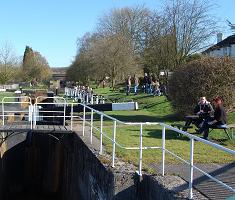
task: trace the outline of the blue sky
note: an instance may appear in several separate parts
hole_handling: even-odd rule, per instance
[[[32,0],[0,0],[0,47],[7,42],[14,48],[16,55],[20,56],[23,55],[26,44],[27,45],[40,52],[47,60],[51,67],[66,67],[70,65],[76,53],[76,42],[78,37],[82,37],[87,32],[91,32],[95,29],[98,18],[111,9],[115,7],[121,7],[143,5],[151,9],[156,9],[160,7],[162,0],[80,0],[40,0],[36,1]],[[225,36],[231,34],[226,27],[225,19],[228,19],[234,23],[235,23],[235,2],[232,0],[216,0],[211,2],[218,4],[212,10],[213,14],[217,16],[225,28],[223,32]]]

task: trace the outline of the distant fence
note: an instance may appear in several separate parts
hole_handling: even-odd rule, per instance
[[[9,90],[14,90],[19,88],[19,84],[10,84],[12,85],[8,84],[10,85],[0,85],[0,91],[3,91],[8,89]]]

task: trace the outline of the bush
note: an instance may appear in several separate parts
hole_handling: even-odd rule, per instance
[[[193,109],[198,100],[200,96],[206,96],[210,102],[214,97],[218,96],[222,97],[224,101],[224,105],[227,110],[231,110],[235,105],[235,60],[231,58],[225,57],[220,58],[208,57],[203,57],[199,59],[188,63],[175,71],[169,81],[169,97],[172,102],[173,106],[178,113],[183,114],[188,114],[193,112]]]

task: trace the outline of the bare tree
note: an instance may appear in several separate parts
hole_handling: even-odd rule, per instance
[[[111,12],[107,14],[100,18],[98,22],[97,32],[104,37],[105,36],[110,36],[118,34],[121,34],[128,39],[131,44],[133,45],[135,51],[140,52],[143,48],[144,41],[146,36],[146,32],[145,30],[148,24],[148,18],[150,14],[151,13],[149,9],[148,9],[143,6],[136,6],[138,7],[128,8],[114,9],[110,11]]]
[[[1,47],[0,52],[0,82],[1,84],[5,84],[11,80],[15,79],[14,78],[15,72],[16,72],[16,68],[19,66],[18,63],[17,57],[15,55],[14,51],[12,47],[9,43],[6,43]]]
[[[138,69],[135,59],[135,56],[133,52],[133,48],[128,42],[126,38],[121,34],[118,34],[103,38],[101,38],[96,41],[92,52],[94,60],[94,65],[103,73],[103,77],[104,75],[108,75],[111,79],[112,85],[113,90],[118,80],[123,80],[123,76],[127,76],[127,74],[131,74],[135,73]]]
[[[177,68],[187,61],[187,57],[201,50],[206,46],[208,41],[213,34],[216,28],[216,24],[209,13],[210,6],[207,1],[199,0],[166,0],[162,13],[155,11],[149,18],[149,26],[147,30],[148,34],[145,43],[145,48],[143,56],[144,63],[147,70],[154,72],[158,75],[160,70],[165,72],[165,81],[168,81],[168,72]]]
[[[208,0],[167,0],[164,9],[164,16],[167,21],[169,28],[170,34],[174,33],[176,53],[175,58],[175,67],[180,66],[185,60],[187,56],[191,54],[199,51],[205,48],[206,43],[211,37],[217,28],[216,23],[213,17],[209,13],[211,6]]]

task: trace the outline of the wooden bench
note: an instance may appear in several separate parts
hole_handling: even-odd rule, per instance
[[[214,130],[215,129],[223,129],[226,134],[230,140],[233,138],[233,129],[235,128],[235,124],[228,124],[230,125],[223,126],[219,127],[221,126],[213,127],[209,128],[211,129],[210,132]],[[232,137],[230,136],[229,131],[232,131],[232,135],[231,133]]]
[[[192,128],[194,127],[192,126],[186,126],[182,124],[171,124],[172,127],[176,127],[180,130],[187,131],[187,129]]]

